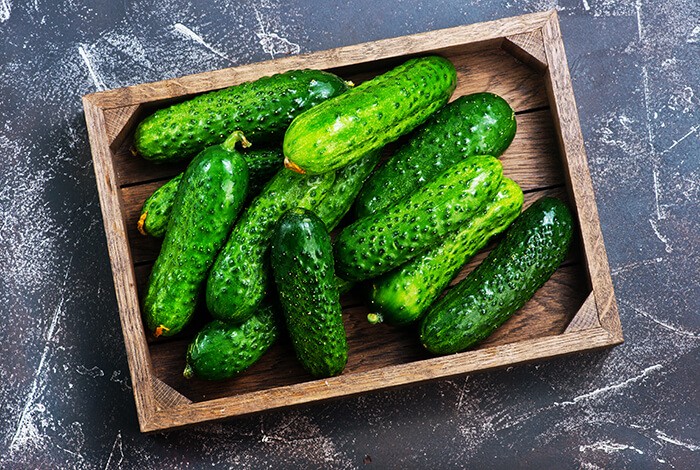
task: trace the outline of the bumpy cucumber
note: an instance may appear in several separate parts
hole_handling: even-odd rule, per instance
[[[359,218],[384,209],[414,192],[421,186],[458,161],[473,155],[490,155],[497,157],[503,153],[513,140],[516,130],[516,121],[514,111],[502,97],[491,93],[479,93],[460,97],[439,110],[411,135],[409,141],[395,152],[372,176],[366,183],[357,199],[355,210]]]
[[[487,202],[493,199],[502,179],[502,167],[500,161],[490,156],[475,156],[457,163],[409,197],[397,203],[387,210],[358,220],[344,229],[336,239],[335,248],[336,268],[340,276],[350,280],[361,280],[376,277],[395,268],[434,246],[449,233],[457,230],[467,221],[476,215]]]
[[[235,150],[235,144],[241,140],[245,141],[240,132],[235,132],[222,145],[212,146],[201,152],[190,164],[185,172],[176,196],[172,215],[161,250],[150,276],[144,303],[144,313],[149,330],[157,336],[163,335],[167,336],[176,334],[188,323],[194,311],[201,287],[218,251],[225,241],[228,233],[246,197],[248,178],[248,172],[245,158]]]
[[[186,357],[186,365],[183,375],[188,379],[194,377],[207,380],[222,380],[234,377],[248,368],[258,360],[270,347],[277,339],[280,333],[280,328],[277,322],[276,313],[271,304],[261,306],[253,316],[243,323],[236,325],[215,320],[204,326],[189,344]]]
[[[335,172],[317,176],[300,175],[283,167],[251,203],[234,226],[226,244],[217,257],[208,277],[206,291],[206,302],[209,310],[215,318],[232,323],[241,323],[251,316],[266,295],[268,275],[266,265],[270,239],[275,224],[281,215],[290,208],[299,207],[313,209],[323,199],[331,188],[335,179]]]
[[[318,174],[336,169],[357,160],[370,151],[378,149],[402,135],[409,132],[426,120],[430,115],[446,103],[456,87],[456,71],[451,62],[438,56],[410,59],[401,65],[311,109],[298,116],[290,125],[284,136],[283,150],[287,167],[301,173]]]
[[[331,240],[324,222],[312,212],[304,209],[292,209],[281,217],[274,231],[271,246],[271,263],[275,281],[286,320],[287,328],[298,359],[306,370],[315,377],[327,377],[340,374],[344,368],[348,357],[348,349],[337,285],[334,274]]]
[[[153,192],[143,204],[140,217],[137,223],[137,229],[144,236],[149,235],[158,238],[164,237],[166,232],[168,223],[170,219],[174,202],[183,173],[181,173],[170,180]]]
[[[372,151],[361,159],[342,168],[337,171],[333,189],[321,202],[314,210],[317,215],[326,225],[329,231],[336,227],[343,217],[349,210],[367,178],[379,161],[380,155],[380,151]]]
[[[523,193],[518,184],[508,178],[503,178],[499,190],[494,199],[487,204],[478,215],[467,221],[456,233],[448,235],[441,244],[372,282],[371,293],[371,308],[376,314],[368,318],[372,321],[380,320],[393,325],[405,325],[418,320],[445,288],[466,262],[476,253],[487,244],[490,238],[506,229],[519,214],[523,203]]]
[[[315,70],[296,70],[270,76],[224,89],[203,94],[184,102],[157,111],[143,120],[137,128],[134,138],[134,149],[146,159],[157,162],[175,161],[190,157],[207,146],[221,143],[233,130],[241,130],[252,143],[281,140],[286,129],[296,116],[329,98],[339,95],[347,90],[347,84],[340,78],[329,73]]]
[[[504,239],[470,275],[451,290],[431,308],[422,321],[420,338],[425,348],[436,354],[454,353],[469,348],[490,335],[533,296],[538,289],[546,282],[565,258],[569,248],[573,232],[572,214],[563,202],[554,198],[542,198],[523,212],[510,227]]]
[[[137,227],[140,233],[158,238],[162,238],[165,234],[175,197],[182,174],[175,177],[156,190],[144,203]],[[248,150],[244,152],[249,172],[248,200],[257,195],[267,181],[283,167],[283,159],[281,149],[266,149]]]

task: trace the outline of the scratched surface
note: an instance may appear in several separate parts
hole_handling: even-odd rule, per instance
[[[700,335],[700,4],[695,1],[552,0],[510,1],[497,6],[488,1],[376,2],[325,2],[320,9],[312,1],[273,2],[269,0],[205,2],[165,1],[108,2],[0,0],[0,116],[0,387],[0,468],[181,468],[185,467],[322,468],[696,468],[700,467],[700,408],[698,375]],[[612,350],[416,386],[145,437],[138,430],[80,99],[85,93],[303,52],[549,9],[558,8],[627,344]]]

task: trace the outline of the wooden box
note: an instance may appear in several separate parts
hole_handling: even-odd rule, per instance
[[[441,378],[615,345],[622,342],[621,327],[586,158],[577,112],[556,12],[545,12],[361,44],[86,95],[83,100],[128,360],[141,430],[147,432]],[[368,324],[361,286],[342,298],[351,356],[342,376],[315,381],[298,366],[289,341],[281,340],[254,366],[239,377],[225,382],[186,381],[182,376],[186,347],[194,329],[183,337],[158,342],[146,336],[142,322],[139,296],[160,245],[135,231],[140,208],[146,197],[185,166],[156,166],[130,154],[129,145],[137,122],[155,109],[194,95],[291,69],[304,68],[327,69],[357,84],[413,56],[435,53],[448,57],[457,67],[459,82],[454,97],[487,90],[503,96],[517,112],[518,131],[513,143],[502,157],[505,175],[522,185],[527,205],[545,194],[555,194],[569,201],[578,221],[576,243],[569,257],[539,292],[488,340],[472,351],[435,358],[421,348],[415,330]],[[460,280],[485,257],[481,252],[452,283]]]

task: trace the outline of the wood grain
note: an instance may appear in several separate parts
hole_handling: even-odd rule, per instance
[[[616,305],[556,14],[547,12],[346,47],[94,94],[83,98],[127,354],[141,430],[151,431],[338,397],[619,344],[622,338]],[[131,135],[138,118],[161,106],[200,93],[290,69],[308,67],[334,70],[360,82],[411,56],[436,52],[453,60],[460,76],[456,95],[488,90],[505,96],[517,111],[518,131],[512,145],[502,157],[505,174],[517,181],[526,192],[526,205],[545,194],[554,194],[567,200],[575,210],[579,226],[578,240],[566,261],[538,293],[500,329],[475,350],[442,357],[430,357],[418,343],[414,330],[367,324],[362,283],[342,298],[351,354],[347,369],[340,377],[312,381],[298,365],[286,340],[281,341],[258,363],[240,377],[220,383],[184,380],[181,375],[187,341],[208,318],[201,308],[196,322],[180,337],[157,342],[147,339],[140,315],[139,297],[160,244],[137,234],[134,227],[143,201],[160,185],[183,169],[186,164],[158,166],[132,156],[129,150]],[[488,254],[489,246],[466,265],[452,283],[458,282]]]

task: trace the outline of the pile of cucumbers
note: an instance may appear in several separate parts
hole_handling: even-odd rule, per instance
[[[147,329],[156,337],[180,334],[203,302],[212,318],[192,339],[184,359],[185,376],[217,381],[234,377],[255,363],[281,335],[288,335],[300,364],[315,378],[341,374],[348,360],[348,346],[339,295],[361,282],[371,310],[368,321],[398,326],[416,325],[418,338],[427,350],[438,355],[463,351],[487,337],[535,294],[563,261],[572,239],[573,221],[567,206],[558,199],[542,198],[523,212],[523,192],[515,181],[504,176],[499,156],[508,148],[516,132],[515,113],[504,99],[490,92],[461,96],[449,103],[458,81],[453,63],[439,56],[416,57],[356,87],[332,74],[315,70],[294,70],[202,95],[155,112],[140,123],[134,135],[134,153],[159,164],[190,159],[187,169],[153,193],[144,204],[137,228],[142,234],[164,239],[150,276],[142,306]],[[440,297],[462,266],[503,231],[502,241],[470,275]],[[330,236],[342,219],[345,227]]]

